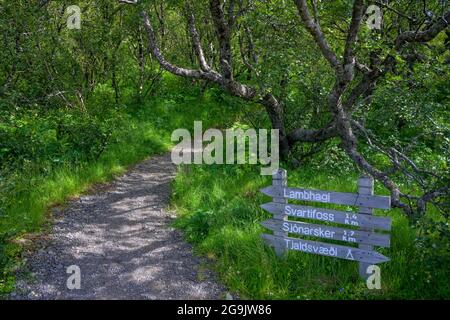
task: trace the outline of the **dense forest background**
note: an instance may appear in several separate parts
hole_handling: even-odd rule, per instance
[[[122,1],[0,1],[1,50],[0,60],[0,292],[8,293],[14,285],[15,273],[22,266],[21,252],[33,242],[33,235],[45,229],[53,206],[63,204],[68,197],[84,192],[94,183],[106,181],[148,155],[167,151],[171,148],[170,133],[177,128],[190,128],[196,119],[211,127],[275,128],[280,130],[280,152],[292,184],[354,192],[356,178],[363,172],[376,178],[376,193],[390,195],[394,209],[388,213],[394,220],[391,260],[383,270],[385,285],[381,292],[368,292],[358,281],[354,265],[295,253],[280,261],[258,239],[262,229],[258,223],[268,216],[258,208],[264,198],[256,191],[270,182],[269,178],[260,176],[253,166],[196,166],[188,170],[181,170],[174,183],[173,205],[181,215],[177,223],[200,253],[211,258],[222,280],[245,298],[418,298],[449,297],[449,131],[449,10],[447,1],[280,0]],[[380,27],[373,28],[378,17],[366,13],[368,5],[378,5],[381,14]],[[80,8],[80,28],[72,28],[77,19],[76,10],[66,10],[75,4]]]

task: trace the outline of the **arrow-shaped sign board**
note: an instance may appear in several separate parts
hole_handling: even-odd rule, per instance
[[[276,215],[286,215],[292,217],[308,219],[326,222],[329,222],[348,225],[358,227],[372,228],[376,229],[387,230],[391,230],[391,218],[380,217],[369,215],[358,214],[351,212],[340,211],[322,208],[317,208],[309,206],[304,206],[288,204],[283,204],[271,202],[261,205],[261,208]]]
[[[376,264],[389,261],[389,258],[375,251],[370,251],[362,250],[357,248],[319,242],[300,239],[295,238],[274,236],[275,235],[262,234],[262,238],[271,245],[291,250],[301,251],[303,252],[320,255],[338,258],[354,261],[364,262],[372,264]]]
[[[334,227],[323,225],[319,225],[300,222],[277,220],[271,219],[262,222],[261,224],[265,227],[274,231],[278,231],[305,236],[317,237],[326,239],[344,241],[352,243],[374,245],[384,247],[390,247],[390,236],[385,234],[373,233],[373,232],[348,229]]]
[[[326,191],[307,189],[276,186],[270,186],[259,190],[263,193],[271,197],[280,198],[284,198],[298,200],[344,205],[366,207],[384,209],[390,209],[390,197],[385,196],[363,195],[355,193],[349,193]]]

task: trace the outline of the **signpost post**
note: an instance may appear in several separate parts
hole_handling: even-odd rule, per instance
[[[273,176],[272,186],[261,189],[261,192],[273,198],[272,202],[261,205],[263,209],[273,214],[273,218],[262,222],[263,226],[273,231],[273,235],[263,234],[262,238],[275,249],[278,256],[289,250],[293,250],[359,262],[359,276],[364,279],[368,277],[367,268],[372,265],[389,261],[387,257],[375,251],[373,246],[390,247],[390,235],[382,233],[376,233],[376,229],[388,231],[391,229],[391,218],[373,216],[373,208],[390,209],[390,198],[385,196],[374,196],[373,178],[365,176],[361,177],[358,182],[358,193],[347,193],[287,187],[287,172],[279,169]],[[303,205],[296,205],[288,203],[288,199],[352,206],[358,206],[358,213],[347,211],[342,211]],[[302,236],[341,241],[347,243],[358,245],[358,247],[340,245],[296,238],[288,235]],[[329,225],[330,223],[347,225],[345,228]],[[310,220],[308,222],[288,220],[291,218]],[[324,222],[329,224],[319,224]]]
[[[369,177],[363,176],[359,178],[358,185],[358,193],[362,195],[374,195],[374,183],[373,178]],[[366,279],[368,277],[367,272],[367,268],[371,265],[367,263],[361,262],[359,264],[359,274],[362,279]],[[373,215],[373,209],[369,207],[365,207],[361,206],[359,209],[359,214],[364,215]],[[373,250],[373,246],[369,244],[359,244],[359,248],[366,250]],[[360,227],[361,230],[366,231],[373,232],[373,228],[369,227],[364,227]]]
[[[273,182],[272,184],[274,188],[283,188],[287,186],[287,171],[283,169],[280,169],[275,172],[273,176]],[[279,204],[286,204],[288,201],[283,197],[274,197],[272,202]],[[285,251],[285,247],[281,246],[275,246],[275,250],[277,254],[277,255],[281,256]],[[288,234],[279,230],[274,230],[274,235],[277,236],[287,236]],[[276,220],[283,221],[287,220],[287,216],[278,216],[273,218]]]

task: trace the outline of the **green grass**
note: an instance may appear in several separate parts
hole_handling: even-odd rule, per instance
[[[75,165],[64,163],[44,173],[16,172],[14,176],[15,184],[20,186],[20,190],[6,195],[11,204],[0,218],[0,294],[10,292],[14,285],[14,270],[21,264],[20,255],[22,249],[16,240],[21,238],[31,233],[40,233],[48,220],[50,207],[57,205],[64,205],[67,200],[86,192],[93,184],[107,182],[117,175],[122,173],[131,165],[140,161],[149,156],[169,151],[173,144],[170,139],[172,131],[177,128],[192,128],[195,120],[203,120],[206,126],[219,126],[218,121],[223,121],[223,109],[231,106],[226,106],[215,95],[218,91],[210,90],[202,95],[196,87],[189,86],[177,79],[169,76],[165,78],[159,95],[150,99],[141,105],[130,105],[120,113],[121,120],[120,125],[111,138],[112,142],[96,161],[85,161]],[[229,114],[233,114],[233,110],[228,110]]]
[[[3,258],[5,267],[3,271],[3,280],[0,280],[0,292],[7,292],[11,290],[15,279],[11,273],[11,265],[16,263],[20,251],[20,246],[9,241],[25,234],[39,232],[48,218],[47,211],[51,206],[63,204],[70,197],[79,195],[86,191],[92,184],[105,182],[126,170],[127,166],[137,162],[150,155],[167,151],[171,147],[167,137],[155,130],[151,123],[146,122],[146,118],[141,120],[130,118],[125,121],[123,129],[119,133],[121,137],[118,142],[110,146],[100,157],[97,161],[74,166],[70,165],[63,165],[48,174],[39,176],[29,176],[25,174],[19,178],[25,183],[33,181],[28,188],[16,195],[10,195],[15,198],[12,201],[13,205],[9,207],[0,221],[0,235],[3,235]]]
[[[257,190],[271,184],[270,177],[261,177],[257,167],[229,165],[225,166],[193,166],[187,170],[182,168],[174,183],[173,206],[177,209],[180,217],[176,225],[185,231],[188,240],[194,243],[197,252],[211,258],[215,269],[226,284],[244,298],[259,299],[415,299],[446,298],[450,296],[448,285],[448,259],[446,264],[430,267],[415,244],[417,235],[416,230],[410,226],[407,218],[398,210],[380,211],[376,209],[376,215],[385,215],[393,218],[393,226],[391,234],[391,248],[378,249],[392,260],[381,265],[382,290],[368,290],[363,282],[358,278],[358,263],[297,252],[290,252],[283,258],[278,258],[273,251],[263,244],[259,234],[266,232],[258,223],[271,217],[258,206],[271,200]],[[289,185],[350,192],[356,191],[357,175],[302,167],[297,170],[289,171]],[[376,194],[382,194],[387,192],[377,183]]]

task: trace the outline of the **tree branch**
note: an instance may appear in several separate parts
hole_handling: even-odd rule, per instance
[[[395,47],[398,51],[405,43],[416,42],[428,42],[435,38],[439,33],[447,28],[450,18],[450,9],[446,14],[441,17],[427,29],[422,31],[409,31],[401,33],[397,38]]]
[[[352,20],[348,31],[347,36],[344,53],[344,67],[346,74],[347,81],[351,81],[354,75],[355,55],[354,49],[357,38],[358,33],[365,10],[364,0],[355,0],[353,7]]]
[[[220,50],[220,57],[221,73],[223,77],[227,80],[232,80],[233,78],[232,60],[231,49],[231,32],[228,24],[226,20],[221,1],[219,0],[210,0],[210,9],[216,31],[218,37]]]
[[[208,64],[205,57],[203,49],[201,43],[200,36],[196,28],[195,23],[195,17],[191,7],[188,1],[186,1],[187,14],[188,18],[189,29],[197,58],[199,62],[200,66],[203,71],[210,72],[214,72]]]
[[[342,67],[337,57],[330,47],[320,27],[320,24],[315,22],[311,16],[307,5],[306,0],[294,0],[301,18],[307,29],[312,36],[319,47],[321,51],[324,56],[328,61],[333,68],[339,73],[343,73]]]

